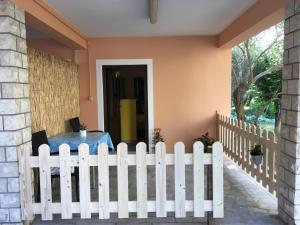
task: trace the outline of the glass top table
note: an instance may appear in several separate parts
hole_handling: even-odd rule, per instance
[[[58,153],[59,151],[59,146],[62,144],[67,144],[70,146],[71,152],[77,152],[80,144],[85,143],[89,145],[89,150],[90,154],[96,155],[97,153],[97,146],[103,143],[107,144],[110,149],[114,150],[114,147],[110,136],[109,133],[105,132],[87,132],[87,136],[85,137],[81,137],[79,132],[64,132],[66,133],[61,133],[48,139],[49,144],[51,153]]]

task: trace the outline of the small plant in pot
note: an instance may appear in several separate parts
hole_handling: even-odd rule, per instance
[[[164,139],[161,133],[161,129],[159,128],[155,128],[153,132],[152,145],[153,143],[153,150],[155,150],[155,145],[160,142],[164,142]]]
[[[86,137],[87,135],[86,125],[84,124],[80,124],[80,136],[82,137]]]
[[[203,143],[204,147],[204,152],[207,153],[212,151],[212,146],[216,140],[214,138],[210,137],[208,132],[206,132],[206,133],[202,135],[202,136],[195,139],[193,140],[196,141],[201,141]]]
[[[254,146],[250,151],[251,159],[254,164],[258,166],[262,163],[263,156],[262,147],[260,144],[258,144]]]

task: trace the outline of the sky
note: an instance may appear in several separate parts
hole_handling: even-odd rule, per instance
[[[275,26],[271,26],[273,27],[266,29],[268,30],[263,31],[256,36],[260,39],[261,39],[262,46],[265,47],[269,45],[270,43],[274,41],[276,34],[276,30]],[[283,37],[283,26],[278,26],[278,32],[281,32],[282,34],[282,39]]]

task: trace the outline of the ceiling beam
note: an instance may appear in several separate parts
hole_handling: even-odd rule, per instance
[[[287,6],[291,0],[259,0],[239,17],[230,25],[222,32],[219,35],[218,39],[218,43],[219,47],[227,48],[231,48],[247,39],[272,26],[284,19],[284,11]]]
[[[158,0],[148,0],[150,1],[150,5],[149,9],[150,7],[149,11],[150,9],[149,16],[150,21],[152,24],[156,24],[157,23],[157,19],[158,5]]]
[[[30,26],[37,30],[42,32],[61,43],[73,49],[87,49],[87,39],[84,34],[83,34],[69,22],[58,13],[51,7],[42,0],[10,0],[14,3],[25,10],[26,14],[26,25]]]

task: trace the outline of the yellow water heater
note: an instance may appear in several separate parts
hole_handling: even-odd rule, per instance
[[[121,140],[125,142],[133,142],[137,140],[136,113],[136,99],[120,99],[120,110],[121,130]]]

